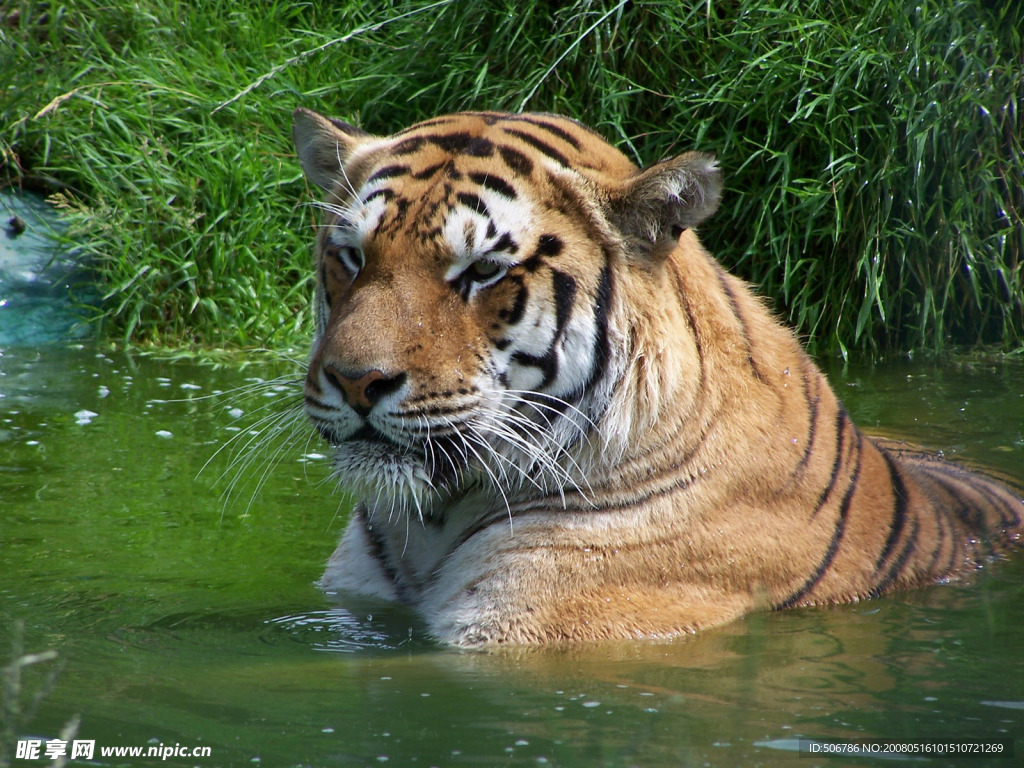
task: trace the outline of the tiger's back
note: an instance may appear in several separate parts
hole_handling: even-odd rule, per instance
[[[363,497],[325,574],[324,586],[404,601],[416,607],[438,638],[463,645],[678,634],[727,621],[753,609],[851,601],[961,575],[1021,540],[1021,498],[994,480],[921,455],[881,447],[856,429],[816,366],[745,284],[721,270],[691,229],[716,208],[722,185],[711,157],[692,152],[642,170],[576,122],[546,115],[465,114],[441,117],[382,139],[300,109],[294,134],[305,172],[328,196],[317,248],[318,324],[306,387],[307,412],[333,448],[337,476]]]

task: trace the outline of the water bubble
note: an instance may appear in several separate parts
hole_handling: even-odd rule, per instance
[[[91,423],[92,421],[98,414],[89,410],[82,409],[74,414],[77,424],[84,425]]]

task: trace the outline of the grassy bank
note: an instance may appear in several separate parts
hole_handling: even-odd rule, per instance
[[[288,139],[290,111],[301,103],[383,133],[439,112],[472,107],[558,111],[593,125],[643,163],[693,147],[719,154],[728,184],[722,211],[704,229],[704,238],[725,264],[754,282],[819,350],[940,348],[951,343],[1018,347],[1024,339],[1024,156],[1020,107],[1024,102],[1024,5],[1011,2],[923,0],[912,7],[896,0],[731,0],[724,2],[585,0],[567,3],[445,0],[380,3],[213,1],[191,4],[166,0],[7,3],[0,29],[0,182],[56,190],[76,226],[76,237],[100,272],[108,333],[130,340],[280,346],[306,333],[311,209]]]

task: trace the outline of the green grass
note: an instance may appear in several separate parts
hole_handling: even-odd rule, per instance
[[[312,209],[289,143],[290,111],[300,103],[384,133],[437,113],[468,108],[528,109],[566,113],[597,128],[641,163],[695,147],[717,153],[728,179],[722,211],[703,228],[704,240],[728,267],[754,282],[817,351],[939,349],[952,344],[1018,348],[1024,338],[1024,154],[1020,105],[1024,103],[1024,4],[978,0],[805,0],[498,2],[217,2],[23,2],[10,3],[0,27],[0,180],[59,191],[105,294],[106,333],[135,342],[281,346],[306,335]]]

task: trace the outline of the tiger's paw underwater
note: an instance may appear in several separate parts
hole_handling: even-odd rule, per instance
[[[325,194],[316,245],[316,331],[305,386],[306,413],[330,445],[338,482],[361,498],[321,581],[324,588],[407,602],[441,641],[464,646],[674,636],[732,620],[751,610],[849,602],[965,575],[1022,541],[1022,497],[994,480],[924,454],[884,446],[861,433],[797,341],[742,281],[723,271],[692,230],[717,209],[723,183],[713,157],[693,151],[641,170],[596,134],[575,121],[547,114],[463,113],[435,118],[382,138],[301,108],[294,115],[294,138],[305,176]]]

